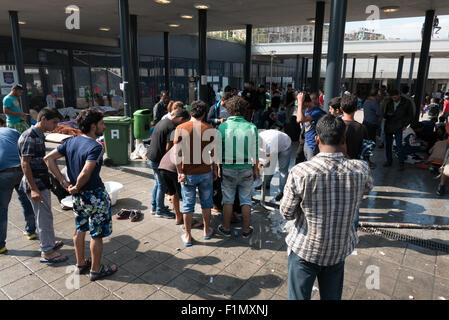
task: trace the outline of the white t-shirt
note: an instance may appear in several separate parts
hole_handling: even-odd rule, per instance
[[[259,136],[262,139],[260,147],[264,149],[266,154],[272,154],[286,151],[291,145],[291,138],[286,134],[277,130],[272,129],[268,130],[260,131]]]

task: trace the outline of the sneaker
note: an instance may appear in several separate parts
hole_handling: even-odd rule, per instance
[[[33,240],[37,238],[37,234],[35,233],[29,234],[28,232],[24,231],[23,233],[27,238],[29,240]]]
[[[247,238],[251,237],[252,234],[254,230],[252,226],[251,227],[250,225],[249,230],[248,232],[242,232],[242,236],[243,238]]]
[[[153,210],[153,207],[150,211],[151,216],[152,215],[155,215],[157,210],[154,208]]]
[[[175,214],[168,212],[163,211],[161,212],[157,212],[155,213],[155,217],[162,218],[171,219],[175,219]]]
[[[2,247],[4,248],[0,248],[0,254],[4,254],[8,251],[6,247]]]
[[[283,192],[280,192],[280,193],[276,195],[275,199],[276,201],[280,201],[283,197]]]
[[[436,193],[439,196],[443,196],[445,193],[445,186],[443,185],[439,185]]]
[[[142,215],[140,210],[133,210],[130,215],[129,217],[131,222],[136,222],[140,220],[142,216]]]
[[[218,233],[219,233],[226,237],[231,237],[231,230],[225,230],[223,225],[221,224],[220,224],[217,229]]]
[[[120,220],[128,219],[132,213],[132,210],[122,209],[115,215],[115,219]]]

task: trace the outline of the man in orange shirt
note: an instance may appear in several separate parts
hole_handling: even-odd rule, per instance
[[[176,164],[178,175],[178,180],[181,184],[181,188],[183,203],[182,211],[184,220],[185,234],[182,235],[182,239],[185,246],[192,246],[192,239],[191,232],[192,218],[195,207],[196,197],[196,188],[198,187],[200,201],[202,210],[204,227],[204,240],[210,240],[214,230],[210,227],[211,209],[213,206],[213,181],[218,176],[216,167],[213,163],[212,158],[214,156],[215,136],[216,130],[210,125],[202,121],[207,116],[208,106],[204,101],[194,101],[190,107],[191,120],[180,125],[176,128],[174,142],[175,146]]]

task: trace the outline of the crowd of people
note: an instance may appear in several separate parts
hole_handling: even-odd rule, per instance
[[[354,249],[358,241],[357,234],[359,209],[363,196],[374,186],[371,171],[376,166],[370,157],[374,144],[385,148],[385,167],[392,166],[394,149],[399,161],[399,170],[404,170],[405,156],[432,149],[440,138],[447,139],[445,132],[439,137],[434,116],[427,122],[415,122],[416,107],[405,91],[372,89],[363,104],[364,122],[354,120],[361,101],[347,91],[342,97],[329,98],[329,113],[323,110],[323,93],[295,92],[291,84],[283,94],[274,84],[268,95],[263,85],[256,90],[250,81],[240,93],[228,86],[214,102],[194,101],[187,109],[181,101],[171,101],[168,92],[162,92],[160,101],[153,108],[153,129],[147,156],[148,167],[153,170],[155,183],[152,191],[151,212],[154,217],[172,219],[183,227],[182,242],[187,247],[194,246],[191,228],[202,228],[204,241],[209,241],[217,233],[225,237],[232,237],[232,224],[241,222],[243,226],[242,238],[250,238],[254,232],[251,222],[252,198],[256,181],[263,175],[265,183],[258,187],[269,189],[274,174],[279,171],[280,181],[275,201],[280,201],[280,212],[286,220],[294,220],[286,238],[288,249],[288,299],[310,299],[314,281],[318,276],[321,299],[341,299],[345,259]],[[100,177],[104,149],[96,140],[105,130],[102,113],[94,110],[83,110],[76,119],[83,134],[64,141],[59,147],[46,155],[44,133],[53,130],[61,119],[56,109],[44,108],[38,113],[36,126],[27,127],[17,99],[23,89],[16,87],[4,100],[4,110],[7,118],[0,129],[0,186],[1,190],[0,217],[0,253],[6,253],[7,212],[13,189],[17,191],[26,223],[25,233],[29,240],[39,235],[42,263],[61,263],[69,258],[57,251],[65,244],[55,240],[50,191],[55,182],[73,196],[76,231],[74,238],[77,273],[89,273],[93,282],[118,271],[117,265],[102,265],[103,238],[113,233],[110,199]],[[91,234],[90,259],[86,259],[84,245],[86,231]],[[66,160],[68,181],[58,168],[57,161],[60,157]],[[449,96],[446,95],[441,121],[445,124],[449,109]],[[198,192],[202,221],[193,220]],[[215,230],[211,224],[212,213],[221,215],[222,222]],[[444,194],[444,184],[449,176],[443,171],[439,193]],[[165,204],[166,196],[170,199],[174,213]],[[291,160],[296,147],[295,165],[291,168]],[[116,218],[127,213],[121,210]]]

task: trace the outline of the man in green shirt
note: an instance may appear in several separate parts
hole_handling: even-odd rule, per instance
[[[253,181],[258,179],[259,174],[258,167],[258,131],[255,125],[245,120],[244,116],[248,107],[248,103],[241,97],[236,96],[226,101],[225,106],[230,116],[227,120],[218,127],[219,135],[222,141],[222,167],[218,175],[222,178],[223,208],[223,225],[218,226],[218,232],[227,237],[231,236],[230,224],[236,192],[238,190],[239,198],[243,219],[243,238],[249,238],[254,230],[250,225],[252,200],[251,195]]]
[[[8,95],[4,97],[3,102],[3,112],[6,116],[7,123],[7,127],[15,129],[21,133],[22,133],[30,127],[26,121],[27,114],[23,113],[21,109],[19,99],[22,94],[24,90],[23,85],[18,84],[13,87],[11,91]]]

